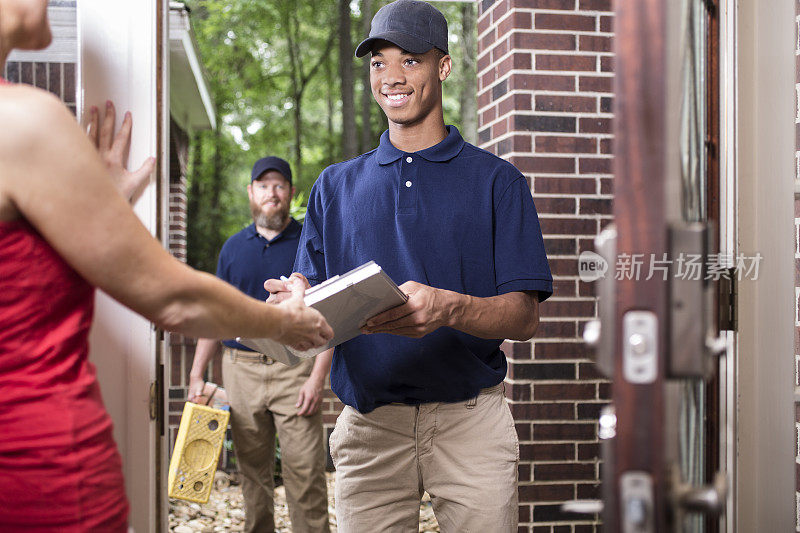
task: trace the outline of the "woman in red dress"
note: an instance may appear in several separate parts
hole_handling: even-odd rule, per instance
[[[104,408],[92,364],[88,360],[87,338],[93,313],[94,287],[98,287],[160,327],[192,336],[227,338],[238,336],[272,337],[301,349],[321,345],[333,335],[323,317],[302,303],[302,289],[298,283],[291,299],[279,304],[267,304],[248,297],[214,277],[193,270],[171,257],[136,218],[127,201],[145,183],[153,167],[152,159],[136,172],[128,172],[121,163],[130,138],[131,119],[128,113],[118,134],[114,135],[114,108],[107,103],[101,127],[97,109],[90,110],[94,147],[65,107],[57,99],[33,87],[0,83],[0,531],[126,531],[128,507],[124,491],[120,458],[112,437],[112,423]],[[44,0],[0,0],[0,73],[11,48],[41,49],[51,41]]]

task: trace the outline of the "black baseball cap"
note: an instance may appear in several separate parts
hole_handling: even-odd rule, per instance
[[[359,58],[370,52],[375,41],[382,40],[388,41],[409,52],[420,54],[427,52],[435,47],[448,54],[448,32],[447,21],[441,12],[426,2],[414,0],[395,0],[378,10],[372,20],[369,36],[357,46],[355,55]]]
[[[282,174],[289,183],[292,184],[292,175],[289,163],[281,158],[274,156],[269,156],[260,159],[254,164],[251,173],[251,183],[260,177],[265,172],[271,170],[275,170]]]

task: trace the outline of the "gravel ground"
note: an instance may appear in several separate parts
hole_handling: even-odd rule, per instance
[[[244,515],[243,500],[240,486],[231,484],[228,476],[222,472],[217,472],[215,479],[215,487],[208,502],[204,505],[174,499],[170,499],[170,514],[169,519],[170,531],[176,533],[203,533],[244,531]],[[275,489],[275,521],[276,533],[291,533],[292,529],[289,520],[284,488],[281,486]],[[440,531],[432,510],[430,501],[426,492],[420,506],[420,532],[431,533]],[[331,533],[337,532],[334,504],[334,474],[327,473],[328,507]]]

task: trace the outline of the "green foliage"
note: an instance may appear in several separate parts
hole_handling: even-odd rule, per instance
[[[305,213],[304,204],[310,189],[319,174],[326,166],[341,160],[341,91],[336,43],[332,41],[338,26],[336,0],[187,0],[196,39],[216,108],[218,131],[196,132],[192,137],[188,175],[188,246],[189,264],[213,273],[219,249],[228,237],[251,222],[246,190],[252,163],[260,157],[277,154],[291,163],[298,195],[292,204],[292,215],[301,220]],[[462,52],[459,45],[461,3],[436,3],[449,20],[454,68],[451,78],[445,82],[445,123],[460,125],[459,88],[463,75],[459,67]],[[357,128],[368,128],[376,146],[379,134],[386,128],[386,118],[374,102],[369,124],[363,125],[357,112]],[[352,48],[364,37],[358,0],[351,2]],[[355,101],[360,103],[362,91],[371,91],[363,79],[362,59],[354,60]],[[295,112],[300,104],[301,161],[298,169]],[[373,1],[375,12],[387,1]],[[305,76],[305,85],[301,89],[299,81]]]

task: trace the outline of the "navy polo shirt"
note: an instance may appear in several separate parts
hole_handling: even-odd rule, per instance
[[[526,180],[513,165],[464,141],[455,127],[448,126],[448,136],[437,145],[414,153],[404,153],[390,143],[388,131],[383,133],[378,149],[324,169],[311,191],[295,266],[313,285],[374,259],[397,284],[412,280],[434,287],[485,298],[514,291],[537,290],[542,301],[552,294],[552,281],[536,210]],[[343,402],[364,413],[392,401],[410,404],[441,401],[461,401],[475,396],[480,389],[498,384],[506,376],[507,364],[500,347],[502,339],[481,339],[444,326],[419,340],[387,334],[361,335],[336,347],[331,374],[332,389]]]
[[[267,279],[276,279],[283,275],[287,276],[291,274],[301,232],[301,225],[292,218],[288,226],[272,240],[268,240],[257,231],[254,223],[230,237],[223,246],[219,255],[216,275],[250,296],[263,301],[269,296],[263,285]],[[249,351],[253,351],[233,340],[226,340],[222,343],[228,347]]]

